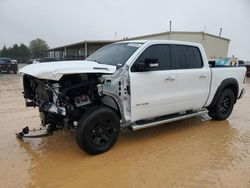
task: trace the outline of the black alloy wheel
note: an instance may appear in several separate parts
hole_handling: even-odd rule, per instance
[[[95,125],[92,126],[90,132],[91,132],[90,136],[91,138],[92,144],[94,144],[98,146],[103,146],[107,144],[112,141],[112,139],[117,130],[113,124],[112,120],[111,120],[108,118],[103,118],[99,120],[98,120]]]
[[[228,111],[229,109],[230,111],[230,103],[231,105],[230,97],[228,96],[224,96],[224,97],[221,102],[221,113],[227,113]]]
[[[228,118],[231,114],[235,103],[235,96],[232,90],[230,89],[226,89],[224,90],[223,90],[218,99],[215,105],[209,109],[209,115],[212,119],[219,120],[224,120]]]
[[[85,113],[84,114],[80,119],[77,126],[76,135],[76,139],[78,144],[80,148],[88,153],[93,155],[102,153],[108,150],[113,146],[117,139],[119,135],[120,129],[120,119],[116,111],[108,107],[104,106],[98,106],[92,108]]]

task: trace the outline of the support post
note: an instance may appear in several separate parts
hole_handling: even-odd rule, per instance
[[[85,58],[89,57],[88,56],[88,50],[87,47],[88,49],[87,42],[87,41],[85,41]]]
[[[67,50],[65,46],[64,51],[64,56],[63,58],[64,60],[66,56],[67,58]]]

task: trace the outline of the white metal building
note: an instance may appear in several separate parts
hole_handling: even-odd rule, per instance
[[[199,32],[174,31],[170,32],[165,32],[142,36],[134,37],[126,39],[127,40],[141,40],[145,39],[146,40],[155,39],[160,40],[158,39],[169,40],[177,40],[181,41],[196,42],[202,44],[206,52],[208,58],[222,58],[227,57],[228,53],[229,44],[230,40],[226,38],[210,34],[203,32]],[[61,60],[66,59],[84,59],[97,50],[105,45],[109,44],[116,41],[108,40],[104,40],[100,41],[96,40],[97,41],[85,41],[73,44],[63,46],[50,49],[46,52],[48,57],[56,58]]]
[[[194,42],[202,44],[206,52],[208,58],[214,58],[212,57],[220,58],[227,57],[230,39],[210,34],[203,32],[190,32],[182,31],[184,32],[177,31],[173,31],[171,32],[167,32],[159,33],[148,35],[141,36],[130,38],[128,39],[130,40],[134,40],[143,39],[152,40],[154,39],[159,40],[157,39],[174,40],[183,41]]]

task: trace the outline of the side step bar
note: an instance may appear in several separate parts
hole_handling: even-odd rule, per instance
[[[154,119],[155,120],[150,120],[144,123],[141,123],[139,122],[131,125],[131,129],[134,131],[146,128],[155,126],[166,123],[172,122],[189,118],[200,115],[208,113],[208,110],[206,109],[202,109],[201,111],[197,111],[187,112],[184,114],[178,114],[170,115]]]

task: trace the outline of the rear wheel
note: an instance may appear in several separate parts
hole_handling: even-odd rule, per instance
[[[212,119],[219,120],[224,120],[228,118],[231,114],[234,106],[235,101],[235,97],[233,91],[230,89],[227,89],[223,90],[216,103],[213,107],[209,109],[209,115]]]
[[[101,106],[102,107],[95,107],[91,109],[82,116],[77,126],[76,135],[76,139],[79,146],[82,149],[88,153],[93,155],[102,153],[108,150],[113,146],[117,139],[119,135],[120,129],[120,119],[118,115],[115,111],[110,108]]]

